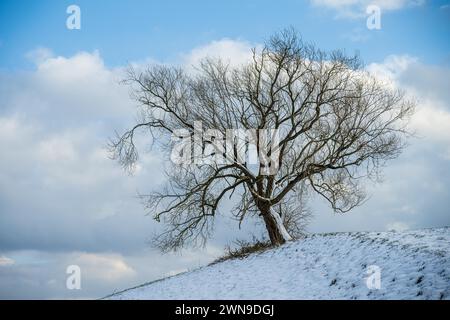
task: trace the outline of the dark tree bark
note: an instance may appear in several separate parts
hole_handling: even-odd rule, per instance
[[[280,225],[277,222],[275,218],[271,213],[271,210],[270,205],[262,205],[259,209],[264,220],[265,226],[270,240],[273,245],[280,245],[291,239],[285,237],[280,229]],[[277,214],[279,213],[275,213],[273,214]]]

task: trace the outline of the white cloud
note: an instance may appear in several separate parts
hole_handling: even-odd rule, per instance
[[[446,67],[427,66],[421,63],[417,58],[406,55],[393,55],[388,57],[381,63],[372,63],[366,68],[373,74],[397,88],[404,90],[407,95],[417,100],[417,107],[416,112],[411,120],[411,128],[415,130],[419,137],[429,142],[432,141],[445,144],[440,146],[450,151],[450,104],[447,98],[450,90],[450,86],[447,80],[450,76],[450,68]]]
[[[30,251],[26,250],[4,252],[8,258],[15,260],[15,264],[3,269],[0,264],[0,299],[55,299],[98,299],[116,291],[121,290],[150,281],[158,279],[166,275],[194,269],[206,264],[216,257],[215,250],[208,248],[204,251],[192,250],[182,253],[161,255],[158,251],[145,248],[140,251],[129,254],[120,254],[108,252],[98,252],[94,253],[82,252],[64,252]],[[66,272],[68,265],[78,265],[81,270],[81,290],[67,290],[66,281],[68,276]]]
[[[14,260],[5,256],[0,256],[0,267],[5,266],[9,266],[14,264],[15,262]]]
[[[115,254],[104,254],[82,253],[71,260],[74,264],[79,266],[82,272],[82,276],[91,279],[97,279],[103,281],[117,281],[123,278],[135,277],[136,273],[134,269],[128,265],[122,256]]]
[[[38,157],[45,162],[53,162],[54,164],[58,164],[58,162],[76,161],[76,153],[75,148],[72,141],[66,137],[58,135],[42,141],[37,145],[37,149]]]
[[[359,230],[363,229],[372,230],[416,228],[449,225],[448,207],[450,172],[448,162],[450,158],[450,101],[449,97],[450,87],[448,80],[450,76],[450,68],[443,66],[425,65],[418,58],[406,55],[393,55],[378,63],[373,63],[367,66],[368,71],[395,88],[403,89],[408,97],[414,97],[417,102],[416,112],[413,116],[410,123],[410,130],[415,132],[416,136],[408,140],[409,144],[399,158],[389,162],[383,172],[383,181],[378,184],[368,184],[367,187],[370,197],[366,203],[345,215],[330,216],[330,210],[321,203],[313,202],[313,211],[318,213],[312,222],[311,227],[312,231],[333,230]]]
[[[61,56],[54,57],[49,56],[44,59],[37,62],[37,73],[41,80],[45,80],[49,82],[53,85],[60,85],[61,87],[72,86],[80,83],[80,81],[87,80],[89,76],[96,75],[94,81],[104,81],[104,79],[108,77],[110,71],[105,68],[102,60],[98,51],[94,51],[93,53],[81,52],[69,58]]]
[[[217,41],[213,41],[205,45],[195,48],[187,54],[182,55],[182,59],[185,66],[189,67],[193,65],[198,65],[201,60],[207,57],[218,58],[222,59],[224,62],[229,63],[234,66],[236,66],[250,61],[252,57],[251,49],[255,46],[245,41],[226,39],[222,39]]]
[[[398,80],[401,74],[407,70],[410,66],[418,61],[417,57],[413,57],[408,55],[391,55],[386,57],[383,62],[379,63],[374,63],[370,64],[367,68],[371,73],[375,75],[379,78],[385,81],[393,81]]]
[[[39,47],[27,53],[26,56],[30,61],[36,64],[40,64],[53,57],[54,56],[53,52],[49,49],[44,47]]]
[[[158,153],[151,153],[141,158],[142,170],[131,176],[126,175],[117,163],[109,159],[105,147],[115,129],[121,131],[132,123],[135,111],[127,88],[116,83],[122,75],[119,69],[106,68],[98,52],[90,53],[83,52],[70,57],[50,56],[37,60],[36,71],[0,77],[0,87],[4,93],[0,102],[0,147],[3,151],[0,155],[0,166],[8,169],[0,171],[0,242],[3,248],[16,249],[98,250],[102,249],[121,250],[135,246],[145,246],[145,240],[152,232],[152,220],[144,216],[143,208],[136,197],[137,191],[153,188],[147,181],[157,184],[162,177]],[[127,227],[137,231],[130,235]]]
[[[157,150],[141,153],[139,168],[132,177],[127,175],[117,163],[109,159],[105,147],[114,130],[121,132],[132,124],[135,113],[134,103],[130,100],[128,88],[118,85],[115,80],[123,76],[120,69],[110,69],[105,66],[98,52],[90,53],[83,52],[70,57],[51,56],[38,63],[35,71],[0,79],[0,89],[8,87],[0,103],[0,148],[5,151],[0,154],[0,166],[9,169],[0,171],[0,241],[2,249],[13,250],[33,249],[38,250],[72,250],[129,252],[147,246],[146,241],[160,225],[147,216],[137,194],[150,192],[163,181],[163,162]],[[147,151],[148,135],[142,139],[143,149]],[[214,44],[212,48],[223,48]]]
[[[129,98],[129,90],[127,86],[119,84],[124,77],[123,68],[107,68],[104,64],[99,52],[80,52],[70,57],[59,56],[51,54],[49,49],[40,48],[27,54],[32,57],[39,56],[33,59],[36,69],[32,71],[23,72],[15,74],[0,74],[1,92],[2,98],[0,106],[4,113],[18,114],[24,117],[45,122],[47,127],[69,127],[74,124],[78,127],[82,121],[84,126],[88,123],[97,125],[104,123],[109,124],[120,119],[122,125],[127,120],[131,121],[134,116],[133,109],[134,103]]]
[[[330,9],[336,11],[338,17],[353,18],[358,18],[362,17],[366,15],[366,8],[370,5],[374,5],[380,7],[382,12],[388,11],[399,10],[405,8],[419,6],[425,4],[426,0],[309,0],[313,5]]]
[[[420,136],[424,138],[429,138],[439,142],[446,143],[450,152],[450,111],[436,101],[425,101],[418,109],[411,122],[411,126],[416,129]]]

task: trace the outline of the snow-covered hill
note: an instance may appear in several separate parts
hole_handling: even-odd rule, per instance
[[[108,299],[450,299],[450,227],[402,232],[367,232],[324,234],[311,235],[305,239],[290,242],[280,247],[250,256],[244,259],[229,260],[123,291],[108,297]],[[377,270],[380,270],[381,287],[377,289]]]

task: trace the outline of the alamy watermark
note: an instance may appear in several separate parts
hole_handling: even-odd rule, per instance
[[[366,21],[366,25],[369,30],[380,30],[381,28],[381,8],[378,6],[373,4],[366,7],[366,13],[368,16]]]
[[[379,266],[375,265],[369,265],[367,268],[366,272],[368,276],[366,279],[366,285],[368,289],[373,290],[377,290],[381,289],[381,269]]]
[[[226,129],[225,132],[215,129],[211,129],[203,130],[202,121],[195,121],[193,128],[195,130],[181,129],[174,130],[171,138],[174,143],[170,158],[172,162],[178,165],[194,165],[213,164],[226,165],[231,163],[245,165],[259,165],[262,175],[272,175],[277,172],[279,165],[279,129]]]
[[[66,273],[69,275],[66,280],[66,288],[69,290],[80,290],[81,288],[81,268],[77,265],[69,265],[66,270]]]
[[[66,25],[67,29],[72,30],[80,30],[81,28],[81,10],[79,6],[77,5],[71,5],[67,7],[66,12],[69,15],[66,20]]]

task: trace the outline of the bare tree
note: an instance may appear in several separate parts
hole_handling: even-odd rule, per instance
[[[132,169],[138,158],[134,137],[138,129],[147,129],[161,149],[171,153],[177,140],[190,138],[188,148],[200,148],[203,157],[225,156],[226,161],[193,161],[188,164],[169,163],[167,172],[168,182],[165,188],[146,196],[146,204],[156,220],[166,222],[167,230],[156,239],[163,250],[177,249],[186,244],[203,244],[211,234],[214,220],[225,197],[238,196],[240,200],[232,212],[240,222],[250,215],[260,217],[265,225],[272,244],[277,245],[291,239],[292,233],[301,229],[304,207],[297,208],[308,193],[317,193],[328,201],[335,212],[346,212],[363,202],[365,195],[360,183],[365,178],[376,179],[380,169],[387,160],[397,157],[404,146],[405,126],[414,109],[414,103],[405,99],[403,93],[380,81],[365,71],[358,56],[347,56],[342,51],[324,52],[302,41],[295,31],[289,29],[273,35],[261,50],[254,49],[251,62],[233,68],[219,59],[205,59],[195,72],[187,72],[179,67],[153,66],[140,73],[130,68],[127,82],[131,85],[134,98],[140,103],[141,118],[135,126],[111,142],[112,155],[126,168]],[[216,142],[225,138],[220,134],[231,128],[239,128],[251,133],[258,153],[265,148],[267,157],[277,154],[275,162],[268,163],[261,158],[255,167],[241,156],[236,143],[225,150],[218,148]],[[198,129],[195,122],[201,122],[204,127],[216,129],[217,133],[195,138]],[[275,129],[278,135],[278,142],[274,148],[274,136],[263,140],[258,133],[264,129]],[[184,159],[196,159],[184,149]],[[239,147],[248,151],[248,140]]]

